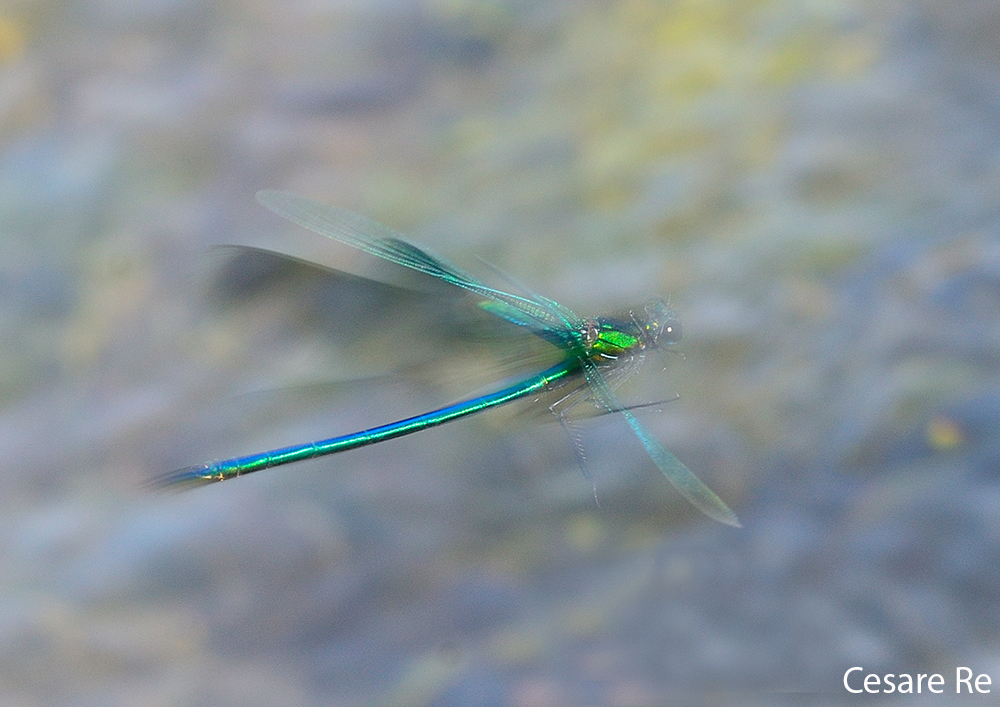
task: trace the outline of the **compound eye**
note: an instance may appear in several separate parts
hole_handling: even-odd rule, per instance
[[[669,318],[663,322],[660,328],[659,339],[662,343],[669,345],[676,344],[681,340],[682,334],[682,327],[680,321],[675,318]]]

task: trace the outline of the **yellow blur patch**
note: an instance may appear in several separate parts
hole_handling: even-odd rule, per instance
[[[22,25],[11,18],[0,16],[0,62],[7,62],[17,58],[23,53],[25,41],[25,37]]]
[[[928,424],[925,431],[925,437],[929,445],[937,451],[948,451],[956,448],[964,442],[964,434],[956,422],[946,417],[939,416],[932,419]]]
[[[566,530],[566,540],[572,547],[581,552],[591,552],[597,549],[604,539],[604,531],[600,523],[589,515],[579,515],[569,521]]]

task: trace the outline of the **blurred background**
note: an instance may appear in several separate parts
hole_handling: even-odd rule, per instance
[[[7,705],[268,705],[841,704],[844,670],[943,673],[949,692],[898,700],[950,704],[956,665],[1000,679],[1000,119],[1000,5],[984,0],[889,2],[754,0],[728,2],[375,0],[247,2],[172,0],[7,0],[0,9],[0,700]],[[152,494],[142,484],[175,467],[334,435],[448,402],[481,386],[381,375],[438,355],[385,312],[371,314],[337,283],[335,307],[282,271],[220,267],[217,244],[258,244],[352,270],[357,254],[278,219],[253,201],[259,188],[288,189],[374,217],[469,270],[496,277],[478,258],[585,315],[668,295],[686,328],[680,356],[654,357],[626,402],[680,399],[641,413],[644,423],[741,516],[741,531],[717,524],[691,510],[660,475],[620,419],[603,415],[579,426],[600,506],[562,429],[530,414],[488,413],[393,442],[177,495]]]

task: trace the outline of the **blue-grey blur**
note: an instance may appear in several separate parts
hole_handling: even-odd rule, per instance
[[[428,705],[841,704],[843,671],[954,674],[956,665],[1000,677],[1000,3],[985,1],[746,0],[742,2],[381,0],[366,1],[9,0],[0,11],[0,703],[14,705]],[[287,189],[382,221],[463,268],[511,287],[499,272],[586,315],[620,311],[662,294],[684,323],[683,355],[654,355],[621,399],[741,517],[743,530],[718,525],[690,508],[664,480],[619,418],[597,414],[574,423],[589,479],[565,430],[536,416],[498,411],[381,445],[178,495],[151,494],[142,484],[169,469],[360,429],[454,401],[503,375],[504,361],[448,348],[417,288],[399,292],[405,311],[352,278],[323,288],[210,246],[235,243],[269,248],[384,281],[360,256],[270,215],[252,197],[259,188]],[[441,372],[400,368],[435,361],[435,344],[458,358]]]

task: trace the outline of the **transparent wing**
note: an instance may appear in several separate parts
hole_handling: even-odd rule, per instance
[[[270,190],[257,192],[257,201],[276,214],[317,233],[385,260],[437,278],[520,312],[520,317],[507,317],[510,321],[558,331],[577,330],[583,323],[583,319],[567,308],[547,298],[530,299],[490,287],[466,274],[454,266],[405,241],[400,235],[391,229],[350,211],[327,205],[289,192]]]
[[[659,442],[639,420],[627,409],[618,402],[605,378],[592,361],[586,360],[584,364],[584,371],[594,397],[607,409],[622,414],[657,466],[670,483],[690,502],[709,517],[731,526],[741,527],[738,518],[726,504],[692,472]]]

